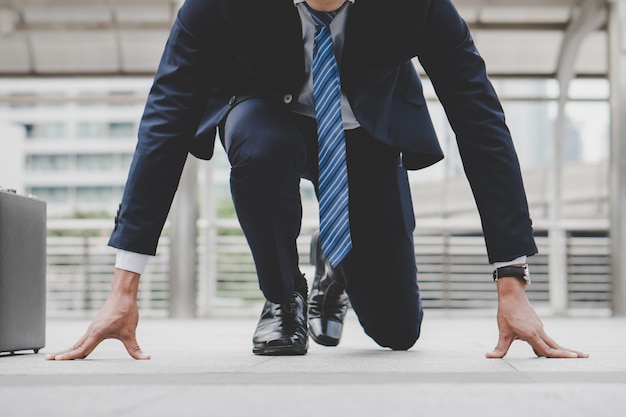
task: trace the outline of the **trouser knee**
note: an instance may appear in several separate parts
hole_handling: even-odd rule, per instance
[[[414,320],[408,320],[402,323],[395,322],[385,325],[377,326],[377,328],[365,328],[366,333],[380,346],[394,350],[407,350],[414,346],[419,338],[421,329],[421,313],[420,316]]]
[[[254,182],[260,177],[270,177],[280,175],[284,172],[289,171],[295,172],[303,163],[305,159],[305,153],[300,134],[288,111],[266,100],[256,99],[251,99],[238,105],[232,110],[225,123],[223,140],[232,169],[232,174],[236,176],[242,176]]]

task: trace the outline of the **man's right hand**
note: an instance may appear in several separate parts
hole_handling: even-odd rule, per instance
[[[85,359],[104,339],[118,339],[123,343],[130,356],[136,359],[150,359],[149,355],[143,353],[136,340],[136,329],[139,317],[137,302],[137,297],[140,275],[132,272],[116,268],[112,283],[112,291],[107,300],[103,305],[83,336],[71,347],[57,353],[46,355],[46,360],[62,360]]]

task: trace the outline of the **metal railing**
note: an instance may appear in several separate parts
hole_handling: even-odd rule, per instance
[[[461,309],[492,309],[496,307],[496,294],[491,277],[492,267],[487,264],[484,242],[479,228],[473,223],[435,219],[418,221],[415,245],[421,292],[425,308],[442,310]],[[85,316],[93,315],[108,295],[116,251],[106,246],[110,229],[110,221],[50,221],[48,227],[48,312],[50,317]],[[254,266],[248,247],[236,221],[220,220],[211,226],[199,224],[198,250],[197,299],[199,316],[255,314],[262,297],[258,287]],[[589,314],[606,314],[611,308],[611,280],[610,241],[606,224],[602,222],[563,222],[564,228],[567,278],[565,288],[561,288],[567,298],[568,312],[581,310]],[[151,259],[140,286],[139,303],[143,316],[167,316],[169,307],[169,239],[166,231],[160,241],[158,255]],[[530,258],[533,284],[528,287],[529,298],[540,308],[550,311],[551,289],[549,277],[549,255],[551,251],[547,228],[535,227],[540,254]],[[310,238],[316,227],[312,224],[305,224],[297,242],[304,270],[309,262]],[[310,266],[307,277],[312,278]]]
[[[47,309],[49,317],[83,317],[93,315],[107,298],[111,287],[111,282],[115,261],[115,250],[107,246],[108,236],[111,230],[111,220],[48,220],[47,254]],[[164,317],[168,315],[169,297],[168,293],[169,283],[169,240],[167,236],[163,236],[160,241],[159,253],[150,261],[142,280],[138,297],[138,302],[143,314],[150,316]]]

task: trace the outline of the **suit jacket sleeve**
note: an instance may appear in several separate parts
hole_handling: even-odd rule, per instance
[[[490,262],[511,260],[522,255],[531,255],[537,252],[533,236],[527,202],[518,160],[499,100],[487,76],[484,62],[475,47],[467,25],[459,15],[449,0],[431,0],[427,6],[425,23],[417,32],[418,56],[422,65],[430,78],[455,133],[464,168],[475,198],[481,219]]]
[[[219,13],[210,8],[216,8],[218,3],[213,1],[188,0],[182,7],[173,25],[153,83],[139,128],[138,141],[112,235],[108,244],[117,248],[150,255],[155,255],[158,240],[170,208],[188,152],[191,140],[196,131],[206,101],[211,80],[216,71],[216,58],[220,42],[209,35],[220,31]]]

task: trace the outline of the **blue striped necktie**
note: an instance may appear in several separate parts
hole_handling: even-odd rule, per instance
[[[318,143],[320,234],[322,250],[333,267],[340,263],[352,247],[349,224],[348,199],[348,182],[346,162],[345,136],[341,112],[341,93],[339,73],[329,26],[337,12],[322,12],[313,10],[307,6],[316,27],[314,42],[312,69],[314,99],[317,119]]]

